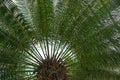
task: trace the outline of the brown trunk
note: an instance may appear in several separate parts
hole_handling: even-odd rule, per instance
[[[58,62],[56,59],[46,59],[42,61],[44,62],[42,63],[41,63],[39,67],[37,69],[37,76],[38,80],[71,80],[68,78],[67,71],[66,67],[65,67],[63,62],[59,60]]]

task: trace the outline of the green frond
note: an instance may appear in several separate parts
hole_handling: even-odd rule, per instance
[[[69,78],[76,80],[118,80],[120,77],[119,71],[120,61],[120,38],[119,40],[120,34],[120,22],[119,18],[120,18],[119,10],[120,0],[57,0],[57,2],[53,2],[56,0],[26,0],[26,2],[23,0],[17,0],[14,2],[11,0],[0,0],[0,80],[36,80],[40,79],[40,80],[44,79],[46,80],[52,78],[52,80],[56,76],[62,79],[69,80]]]

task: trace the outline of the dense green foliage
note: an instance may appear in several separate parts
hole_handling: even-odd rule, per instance
[[[120,9],[119,4],[120,6],[120,0],[26,0],[26,2],[23,0],[17,0],[14,2],[11,0],[0,0],[0,80],[37,80],[37,73],[36,68],[37,69],[39,65],[42,65],[42,61],[46,59],[56,59],[61,62],[63,62],[67,70],[67,75],[69,75],[72,80],[119,80],[120,76],[119,67],[120,69],[120,20],[119,22],[120,16]],[[49,73],[54,73],[53,71]]]

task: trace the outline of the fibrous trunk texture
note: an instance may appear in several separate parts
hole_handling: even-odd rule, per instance
[[[62,60],[53,59],[51,58],[52,59],[47,59],[43,60],[43,61],[37,69],[37,76],[38,80],[72,80],[68,77],[67,72],[67,70]]]

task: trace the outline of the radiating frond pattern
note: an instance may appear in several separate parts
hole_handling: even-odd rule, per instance
[[[0,0],[0,80],[119,80],[120,76],[119,69],[120,71],[120,21],[120,5],[120,0]]]

